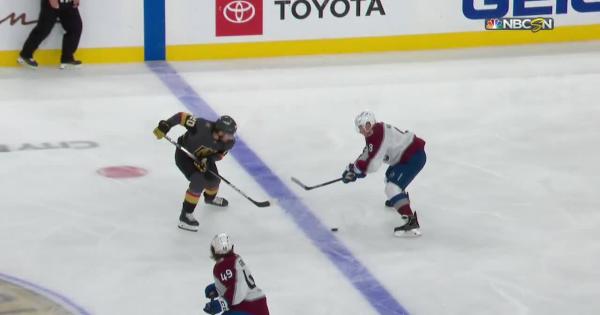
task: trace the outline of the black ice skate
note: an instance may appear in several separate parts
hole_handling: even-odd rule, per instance
[[[194,217],[192,213],[188,213],[182,212],[179,219],[180,221],[178,225],[179,228],[185,230],[195,232],[199,231],[198,230],[199,223],[198,222]]]
[[[402,216],[405,218],[406,222],[404,225],[394,228],[394,235],[398,237],[417,237],[421,235],[420,228],[416,212],[411,216]]]
[[[204,199],[206,204],[212,205],[220,207],[226,207],[228,206],[228,202],[225,198],[221,197],[215,197],[217,196],[210,198],[205,195],[205,197]]]

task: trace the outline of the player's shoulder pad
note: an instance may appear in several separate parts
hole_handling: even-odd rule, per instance
[[[373,132],[375,133],[379,133],[379,134],[383,133],[385,128],[388,125],[383,122],[377,122],[373,127]]]
[[[198,129],[205,130],[209,131],[212,130],[213,124],[214,123],[210,121],[200,117],[196,117],[198,118],[195,118],[196,122],[195,126],[197,130]]]
[[[372,131],[373,129],[373,134],[369,136],[366,140],[367,144],[379,145],[382,141],[385,133],[385,124],[381,122],[378,122],[373,126]],[[369,152],[373,151],[374,150],[370,149]]]

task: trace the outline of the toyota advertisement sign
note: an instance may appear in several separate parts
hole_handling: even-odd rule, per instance
[[[263,0],[216,0],[216,36],[230,36],[253,35],[263,35]]]

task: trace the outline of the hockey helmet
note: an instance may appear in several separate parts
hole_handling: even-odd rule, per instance
[[[374,114],[372,111],[366,110],[362,112],[355,118],[355,126],[357,131],[360,132],[360,127],[362,126],[364,127],[368,122],[372,126],[376,123],[376,119]]]
[[[221,131],[227,134],[235,134],[237,130],[237,125],[234,119],[228,115],[224,115],[220,117],[215,121],[214,129],[217,131]]]
[[[211,251],[213,255],[225,255],[232,251],[234,246],[234,244],[227,234],[225,233],[222,233],[218,234],[212,239],[211,244]]]

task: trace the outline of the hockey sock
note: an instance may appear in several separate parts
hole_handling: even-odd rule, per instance
[[[412,216],[413,214],[413,212],[410,206],[410,203],[407,203],[407,204],[400,206],[397,210],[398,213],[404,216]]]
[[[214,188],[216,189],[206,189],[204,190],[204,194],[205,200],[209,202],[213,200],[216,196],[218,192],[218,188]]]
[[[200,196],[200,194],[187,190],[186,192],[185,199],[183,203],[182,212],[189,213],[193,213],[194,210],[199,200]]]
[[[407,192],[402,192],[393,197],[389,200],[389,203],[394,206],[399,214],[403,215],[404,216],[412,216],[413,212],[410,206],[410,200]]]

